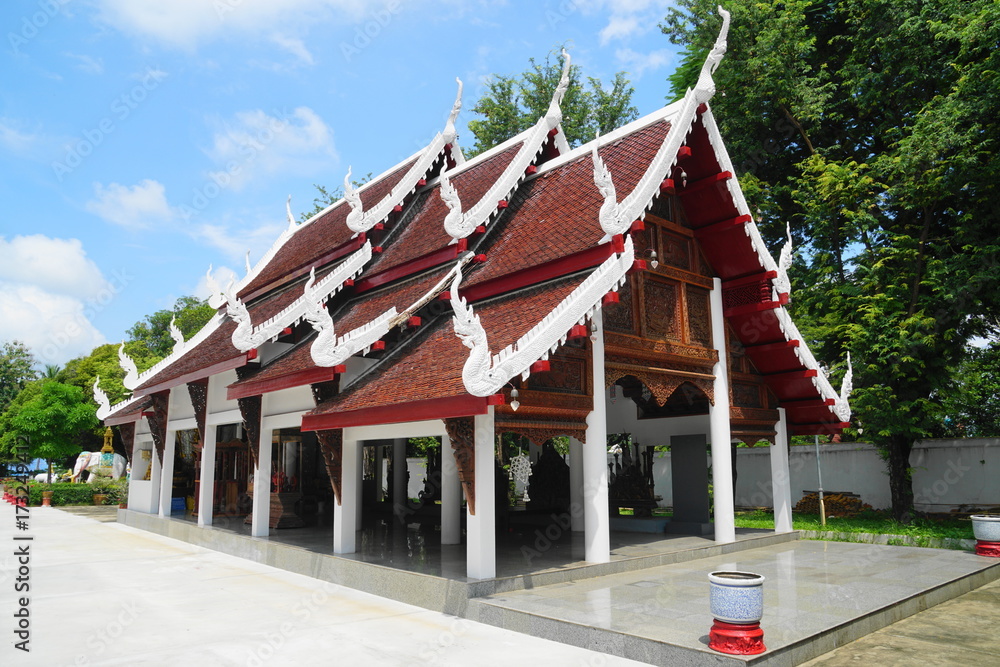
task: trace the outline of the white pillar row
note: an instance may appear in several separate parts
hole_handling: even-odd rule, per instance
[[[570,498],[571,532],[584,532],[583,454],[583,443],[573,437],[569,439]]]
[[[715,542],[720,543],[735,542],[735,519],[732,472],[728,358],[721,278],[714,278],[714,285],[710,296],[712,337],[719,359],[714,368],[714,404],[710,405],[709,415],[713,481]]]
[[[149,485],[145,502],[145,511],[150,514],[157,514],[159,506],[161,470],[161,466],[155,450],[155,441],[148,443],[151,448],[150,475]]]
[[[345,428],[343,437],[342,458],[341,503],[334,506],[334,554],[354,553],[356,549],[357,512],[356,507],[360,500],[360,487],[358,483],[358,468],[360,467],[361,443],[349,436],[350,429]]]
[[[406,448],[407,442],[407,438],[397,438],[393,440],[393,478],[392,482],[393,486],[393,491],[394,515],[402,517],[408,502]]]
[[[462,492],[454,450],[452,449],[449,436],[445,433],[442,437],[442,466],[441,491],[442,495],[441,512],[441,544],[446,545],[461,544],[461,502]]]
[[[585,557],[587,562],[602,563],[610,561],[610,525],[607,456],[607,429],[603,313],[599,309],[592,320],[596,339],[592,343],[592,368],[593,408],[586,418],[586,444],[582,449],[582,465],[584,508]]]
[[[163,460],[160,478],[160,489],[159,516],[164,517],[170,517],[173,487],[173,473],[176,444],[176,431],[168,428],[166,432],[164,447]]]
[[[474,449],[475,471],[475,515],[467,514],[467,577],[481,579],[496,577],[496,551],[495,522],[496,504],[494,462],[495,432],[494,407],[489,405],[487,414],[475,416],[475,442]]]
[[[258,463],[254,475],[254,489],[252,509],[252,518],[251,535],[255,537],[267,537],[269,533],[270,507],[271,497],[272,455],[273,441],[275,430],[270,427],[268,420],[264,417],[267,399],[265,394],[262,398],[260,436],[258,455]]]
[[[776,425],[776,432],[775,443],[770,449],[770,455],[775,529],[776,533],[792,532],[792,514],[791,491],[789,464],[789,443],[786,410],[778,407],[779,419]]]
[[[197,524],[201,526],[210,526],[213,522],[215,473],[216,445],[217,426],[207,424],[207,418],[202,446]]]

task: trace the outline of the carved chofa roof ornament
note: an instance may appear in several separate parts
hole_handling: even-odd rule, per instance
[[[457,95],[444,130],[436,134],[433,140],[422,152],[396,186],[369,210],[365,211],[358,192],[350,183],[350,167],[344,181],[344,197],[351,209],[347,217],[346,224],[356,234],[366,232],[379,223],[384,221],[395,205],[401,203],[407,194],[413,191],[446,146],[455,142],[457,135],[455,128],[455,121],[461,108],[461,98],[463,87],[461,80],[457,78],[458,90]]]
[[[215,278],[213,274],[213,267],[211,263],[205,277],[206,284],[209,291],[209,295],[207,300],[209,305],[216,309],[220,308],[225,302],[224,291]]]
[[[461,276],[456,276],[451,287],[451,302],[455,335],[471,350],[463,368],[463,382],[467,391],[474,396],[488,396],[496,393],[513,378],[519,375],[527,379],[534,361],[549,359],[549,355],[565,342],[569,331],[575,324],[585,324],[599,309],[604,295],[621,287],[627,279],[626,275],[634,260],[634,247],[630,236],[626,236],[623,253],[613,255],[606,260],[542,320],[515,343],[495,355],[491,355],[486,333],[478,316],[464,298],[459,298],[458,291]]]
[[[98,404],[98,409],[96,413],[97,419],[103,421],[112,411],[109,399],[105,392],[99,387],[100,376],[97,376],[93,384],[93,393],[95,400]]]
[[[284,230],[283,234],[289,235],[293,233],[297,227],[297,224],[291,210],[290,203],[293,196],[289,195],[286,201],[286,211],[288,223],[288,227]]]
[[[571,58],[564,48],[562,54],[564,61],[562,74],[546,113],[533,127],[520,136],[525,137],[517,154],[485,194],[466,211],[462,211],[459,194],[446,175],[442,174],[438,193],[449,210],[444,222],[445,231],[456,241],[469,236],[477,227],[486,225],[497,208],[499,201],[507,198],[525,176],[526,170],[544,147],[550,131],[558,127],[562,119],[561,104],[569,84]],[[560,134],[563,150],[568,148],[564,135]]]
[[[720,5],[717,10],[723,18],[723,24],[713,48],[705,60],[695,87],[695,95],[699,104],[707,102],[717,90],[712,76],[721,62],[727,50],[727,39],[730,20],[730,13]]]
[[[632,220],[622,221],[622,207],[618,204],[616,191],[610,171],[598,154],[599,138],[599,131],[592,146],[593,176],[594,182],[604,200],[599,212],[599,220],[602,230],[609,236],[626,233]]]
[[[126,374],[123,383],[126,388],[133,391],[139,384],[139,374],[135,363],[125,351],[125,343],[123,340],[118,351],[118,355],[120,367],[124,370]]]
[[[833,409],[835,413],[842,422],[849,422],[852,412],[849,403],[849,398],[853,388],[853,369],[849,351],[847,354],[847,368],[841,384],[840,393]]]
[[[401,312],[397,312],[394,305],[373,320],[339,337],[336,334],[332,316],[318,304],[316,291],[313,286],[314,274],[311,275],[305,286],[304,301],[312,305],[304,317],[318,333],[309,350],[314,363],[322,367],[330,367],[342,364],[353,355],[360,353],[367,353],[373,344],[388,334],[392,328],[406,323],[411,316],[436,298],[445,288],[455,275],[461,277],[461,269],[474,257],[474,253],[469,252],[459,259],[456,265],[427,292]]]
[[[232,335],[233,345],[242,352],[248,351],[278,337],[285,328],[293,325],[306,318],[313,309],[341,290],[348,279],[352,279],[361,273],[372,256],[371,241],[366,241],[363,247],[349,256],[333,271],[313,287],[315,279],[315,268],[311,271],[309,286],[311,299],[302,297],[266,321],[254,327],[248,309],[236,295],[231,281],[225,295],[228,306],[226,313],[237,325]]]
[[[792,266],[793,248],[792,236],[790,230],[790,223],[786,223],[786,241],[781,250],[777,266],[777,276],[773,281],[773,285],[775,293],[775,300],[777,300],[777,295],[790,293],[790,280],[787,271]]]
[[[185,340],[182,333],[176,325],[176,316],[172,316],[169,326],[169,333],[174,341],[174,345],[172,349],[172,354],[178,354],[183,351],[185,344]]]

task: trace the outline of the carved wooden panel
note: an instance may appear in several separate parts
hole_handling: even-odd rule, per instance
[[[689,325],[689,342],[693,345],[700,345],[706,347],[712,347],[710,297],[710,291],[690,284],[686,286],[687,292],[687,306],[688,310],[687,317]]]
[[[468,505],[469,514],[475,515],[475,421],[473,417],[445,418],[445,426],[453,449],[459,476]]]
[[[659,229],[660,242],[659,261],[667,266],[671,266],[686,270],[690,270],[691,266],[690,257],[690,244],[689,240],[679,235],[671,233],[663,229]]]
[[[683,319],[679,290],[680,284],[673,282],[664,282],[657,280],[647,280],[644,284],[644,302],[643,306],[646,335],[652,337],[662,337],[682,343]]]
[[[737,382],[732,382],[733,403],[737,406],[749,408],[758,408],[762,407],[760,396],[760,387],[756,384]]]
[[[546,442],[558,436],[568,436],[585,443],[586,439],[586,422],[580,422],[565,423],[551,422],[502,421],[498,420],[496,426],[498,432],[516,433],[525,437],[540,447]]]
[[[136,426],[135,422],[129,422],[118,425],[118,429],[121,437],[126,458],[131,463],[134,444]]]
[[[207,407],[208,385],[208,378],[198,381],[187,383],[188,392],[194,409],[196,421],[201,443],[205,443],[206,429]]]
[[[635,331],[633,320],[634,306],[633,302],[636,291],[633,285],[635,278],[630,276],[618,293],[620,299],[618,304],[602,308],[604,326],[608,329],[622,332],[631,333]]]
[[[586,394],[586,360],[582,358],[570,358],[550,357],[550,371],[532,374],[529,378],[527,384],[527,389],[563,393]]]
[[[150,429],[158,459],[162,468],[165,446],[169,398],[170,390],[165,390],[151,395],[151,402],[152,414],[147,417],[149,423]]]
[[[331,485],[338,505],[342,505],[342,466],[343,444],[343,432],[342,429],[324,430],[315,432],[322,453]]]
[[[238,399],[238,404],[243,420],[243,426],[246,433],[252,462],[255,469],[258,467],[262,402],[262,397],[258,395]]]

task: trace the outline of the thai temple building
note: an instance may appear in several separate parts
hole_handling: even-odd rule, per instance
[[[673,514],[668,533],[707,536],[722,545],[735,540],[732,453],[733,442],[770,444],[776,533],[792,531],[787,448],[791,435],[836,435],[849,422],[850,377],[835,391],[787,312],[791,239],[775,259],[757,230],[709,104],[715,90],[712,74],[725,53],[725,27],[693,88],[682,99],[582,146],[570,148],[561,125],[560,104],[568,84],[569,56],[547,113],[530,129],[471,159],[464,158],[456,133],[462,85],[445,127],[421,150],[356,189],[346,175],[343,199],[299,225],[288,210],[288,227],[240,282],[213,286],[214,319],[188,341],[179,335],[172,354],[142,374],[122,351],[131,399],[112,407],[95,382],[100,419],[119,430],[132,466],[127,515],[220,531],[220,521],[251,539],[311,529],[328,541],[328,554],[348,556],[368,548],[395,549],[389,536],[363,530],[383,507],[397,528],[418,515],[432,527],[421,535],[464,561],[463,576],[474,581],[494,578],[511,529],[538,504],[542,516],[567,515],[566,534],[583,543],[580,561],[605,564],[612,558],[616,468],[608,466],[609,434],[628,434],[621,455],[635,468],[648,471],[653,445],[671,447]],[[409,438],[438,438],[442,447],[424,486],[430,502],[418,508],[407,496],[405,451]],[[512,466],[530,481],[528,508],[511,511],[507,475],[498,459],[498,440],[507,433],[531,443],[533,468],[520,458]],[[552,439],[569,438],[568,455],[553,458]]]

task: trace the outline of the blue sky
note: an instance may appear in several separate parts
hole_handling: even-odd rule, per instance
[[[642,116],[662,106],[677,52],[657,26],[670,2],[653,0],[555,0],[544,2],[297,0],[36,0],[4,2],[1,7],[0,97],[0,340],[24,339],[41,363],[63,363],[103,343],[121,340],[132,324],[186,294],[206,295],[204,276],[211,263],[222,281],[231,271],[243,276],[246,251],[255,263],[285,226],[285,199],[291,194],[294,216],[311,207],[316,183],[335,188],[351,165],[355,174],[380,173],[425,145],[443,126],[455,95],[455,76],[465,81],[464,108],[458,122],[460,146],[473,144],[465,125],[490,73],[515,74],[563,42],[586,74],[609,81],[617,70],[628,70],[636,90],[634,101]]]

